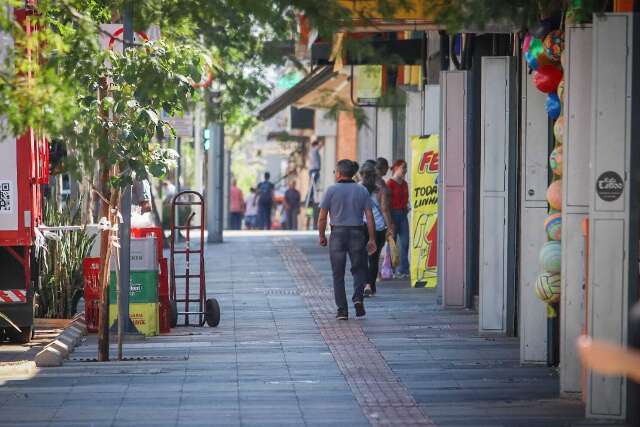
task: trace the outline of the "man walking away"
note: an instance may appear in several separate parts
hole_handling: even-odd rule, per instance
[[[357,317],[365,316],[363,297],[364,286],[367,278],[368,264],[367,256],[376,250],[374,221],[369,193],[366,188],[355,183],[353,177],[357,171],[355,163],[347,159],[337,162],[335,176],[337,183],[328,188],[320,205],[320,215],[318,223],[319,231],[319,242],[321,246],[327,246],[327,241],[325,233],[328,213],[331,221],[331,234],[329,246],[331,265],[332,269],[335,301],[338,309],[336,319],[341,320],[348,320],[348,306],[345,288],[345,278],[346,258],[348,253],[351,264],[351,271],[354,282],[354,291],[352,299]],[[363,217],[367,217],[367,234],[363,230]]]
[[[257,188],[258,200],[257,199],[258,207],[258,228],[269,230],[271,229],[271,213],[273,202],[274,184],[270,182],[270,172],[264,172],[264,181],[259,184]]]
[[[300,193],[295,187],[296,184],[295,181],[290,181],[289,187],[285,193],[284,198],[284,205],[286,213],[286,223],[287,229],[292,230],[298,230],[298,216],[300,211],[300,207],[301,197]]]
[[[245,206],[244,197],[241,189],[237,187],[237,180],[233,178],[230,190],[229,198],[230,228],[232,230],[241,230],[242,226],[242,219],[244,215],[245,211]]]

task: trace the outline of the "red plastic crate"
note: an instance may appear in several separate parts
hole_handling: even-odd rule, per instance
[[[99,307],[100,293],[99,282],[100,262],[100,258],[87,258],[83,260],[83,278],[84,288],[85,310],[85,319],[88,332],[97,332],[99,317]]]
[[[85,320],[88,333],[89,332],[98,332],[99,314],[99,300],[95,300],[85,300]]]
[[[83,269],[84,295],[85,301],[93,299],[99,299],[100,295],[99,282],[100,260],[99,258],[85,258],[83,261]]]
[[[171,314],[170,303],[168,296],[161,296],[159,302],[159,325],[160,333],[169,333],[171,325],[170,324],[170,318]]]
[[[164,296],[169,297],[168,273],[168,265],[167,258],[160,258],[159,288],[158,292],[160,299]]]

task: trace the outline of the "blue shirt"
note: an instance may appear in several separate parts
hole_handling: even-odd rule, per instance
[[[387,228],[385,221],[378,198],[379,193],[376,191],[370,194],[375,227],[375,231],[381,231]],[[366,217],[365,215],[364,220],[366,224]]]

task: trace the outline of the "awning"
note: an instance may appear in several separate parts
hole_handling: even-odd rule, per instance
[[[334,72],[332,65],[322,67],[317,69],[303,78],[300,82],[269,103],[260,110],[257,117],[261,120],[266,120],[272,117],[285,108],[295,103],[307,94],[338,75],[340,73]]]

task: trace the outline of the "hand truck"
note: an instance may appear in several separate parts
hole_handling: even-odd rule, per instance
[[[198,325],[203,326],[205,322],[211,327],[216,327],[220,321],[220,308],[218,302],[215,298],[206,299],[206,290],[204,252],[204,246],[205,242],[204,233],[205,205],[203,196],[199,193],[194,191],[182,191],[174,196],[171,205],[170,267],[171,301],[171,326],[175,327],[178,323],[178,316],[184,316],[184,326],[190,326],[190,315],[198,315]],[[195,210],[190,212],[184,224],[179,224],[181,215],[177,215],[177,209],[184,206],[199,209],[200,215],[200,224],[192,226],[192,221],[196,214]],[[176,274],[176,266],[175,259],[176,255],[184,255],[185,269],[184,274]],[[192,297],[190,286],[191,279],[197,279],[199,283],[199,294],[197,298]],[[198,254],[199,269],[197,275],[191,271],[191,258],[193,254]],[[184,281],[184,298],[178,299],[176,282],[177,278]],[[194,247],[191,237],[191,230],[199,230],[199,245]],[[179,247],[176,244],[182,230],[186,231],[184,245]],[[197,311],[191,311],[192,304],[197,304]],[[178,311],[182,304],[184,311]]]

